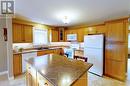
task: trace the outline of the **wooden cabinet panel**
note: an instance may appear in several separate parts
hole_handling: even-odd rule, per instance
[[[105,56],[106,54],[106,58],[119,61],[125,61],[126,57],[126,51],[125,53],[127,46],[126,48],[126,44],[116,44],[118,43],[114,44],[109,43],[107,44],[106,45],[106,50],[105,48],[106,51]]]
[[[126,28],[124,28],[124,22],[122,21],[118,21],[120,22],[115,22],[109,23],[111,22],[107,23],[106,24],[106,28],[107,32],[106,34],[107,38],[106,36],[107,41],[114,41],[125,42],[126,40]]]
[[[71,85],[74,86],[88,86],[88,74],[86,73],[81,77],[73,84]]]
[[[125,81],[123,80],[125,80],[126,66],[127,60],[126,60],[128,56],[127,51],[128,53],[127,42],[127,35],[128,37],[127,33],[128,29],[127,25],[128,26],[126,22],[128,22],[128,19],[123,19],[121,20],[117,20],[106,22],[106,42],[105,55],[106,53],[105,58],[105,74],[111,77],[113,77],[117,79]]]
[[[24,34],[24,41],[28,43],[32,43],[33,41],[33,33],[32,26],[26,25],[23,26]]]
[[[37,52],[37,56],[40,56],[48,54],[59,54],[59,55],[64,52],[62,48],[57,48],[59,49],[54,49],[50,50],[52,49],[48,50],[44,50],[40,51]]]
[[[77,32],[77,36],[78,40],[77,38],[78,42],[83,42],[84,40],[84,33],[83,29],[78,29]]]
[[[22,74],[22,58],[21,54],[15,54],[17,55],[13,55],[13,70],[14,76],[16,76]]]
[[[106,65],[105,72],[106,75],[110,76],[110,77],[116,78],[120,80],[123,80],[124,81],[126,77],[124,76],[126,71],[125,71],[125,66],[124,65],[127,65],[125,64],[125,61],[116,61],[116,60],[106,59],[105,64]],[[122,66],[123,65],[123,66]]]
[[[59,54],[63,53],[65,52],[61,49],[63,48],[58,48],[60,49],[55,49],[54,51],[54,55],[55,54],[61,55]]]
[[[96,33],[101,34],[99,33],[104,34],[106,33],[106,29],[104,24],[102,25],[96,26]]]
[[[37,56],[42,56],[43,55],[50,54],[54,53],[54,50],[41,50],[43,51],[38,51],[37,54]]]
[[[13,33],[13,42],[16,43],[16,42],[19,43],[23,41],[23,28],[22,30],[23,26],[20,24],[13,24],[13,28],[12,26],[13,30],[12,29]]]
[[[32,33],[33,35],[32,26],[28,25],[18,24],[14,23],[12,29],[13,27],[13,42],[16,43],[26,43],[24,42],[32,43],[33,41],[33,37]]]
[[[52,42],[58,42],[59,40],[59,30],[55,29],[53,29],[51,30],[52,36],[51,35],[52,39]]]

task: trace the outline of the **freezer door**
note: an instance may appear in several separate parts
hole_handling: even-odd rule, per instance
[[[104,36],[102,35],[87,35],[85,36],[84,37],[84,47],[87,48],[87,47],[90,48],[103,48]]]
[[[93,65],[90,69],[89,71],[98,75],[102,76],[103,74],[103,50],[101,49],[89,48],[85,48],[84,51],[84,57],[85,55],[88,59],[88,63],[92,63]]]

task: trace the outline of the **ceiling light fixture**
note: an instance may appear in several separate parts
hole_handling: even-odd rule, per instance
[[[68,24],[69,22],[69,20],[67,16],[64,16],[63,21],[63,23]]]

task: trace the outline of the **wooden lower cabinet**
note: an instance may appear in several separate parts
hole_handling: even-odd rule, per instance
[[[13,74],[15,77],[22,74],[22,54],[14,54],[13,57]],[[63,51],[63,49],[62,48],[58,48],[56,49],[52,49],[39,51],[37,52],[37,56],[40,56],[48,54],[59,54],[60,55]]]
[[[88,86],[88,76],[87,71],[82,77],[75,82],[72,86]]]
[[[118,79],[122,81],[124,81],[126,77],[125,75],[126,71],[125,70],[125,66],[123,65],[127,64],[123,61],[119,61],[110,59],[106,59],[105,62],[105,66],[106,64],[105,69],[105,75]]]
[[[28,64],[27,67],[26,80],[26,86],[55,86],[45,78],[37,71],[31,66]],[[87,72],[81,76],[76,82],[75,80],[75,84],[74,82],[71,86],[88,86],[88,81],[86,80],[88,80],[87,76],[88,78]],[[59,86],[61,86],[63,85],[59,83]]]
[[[40,56],[48,54],[59,54],[59,56],[62,52],[63,54],[63,49],[61,48],[57,48],[59,49],[52,49],[39,51],[37,52],[37,56]]]
[[[14,76],[16,76],[22,74],[22,55],[20,54],[14,54],[13,57],[13,70]]]
[[[54,50],[41,50],[43,51],[38,51],[37,54],[37,56],[42,56],[43,55],[50,54],[54,53]]]

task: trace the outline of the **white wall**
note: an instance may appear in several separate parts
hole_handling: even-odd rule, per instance
[[[8,75],[11,80],[13,77],[13,54],[12,41],[12,17],[7,17],[6,20],[6,27],[8,32],[8,36],[7,49],[7,59],[8,71]]]
[[[3,72],[7,71],[7,42],[4,41],[3,34],[3,29],[2,28],[6,27],[6,19],[4,17],[0,17],[0,73]]]
[[[11,78],[13,77],[13,58],[12,43],[12,18],[10,17],[0,16],[0,74],[4,72],[7,72],[10,79]],[[7,31],[8,41],[5,42],[4,39],[3,32],[3,28],[7,28]]]

